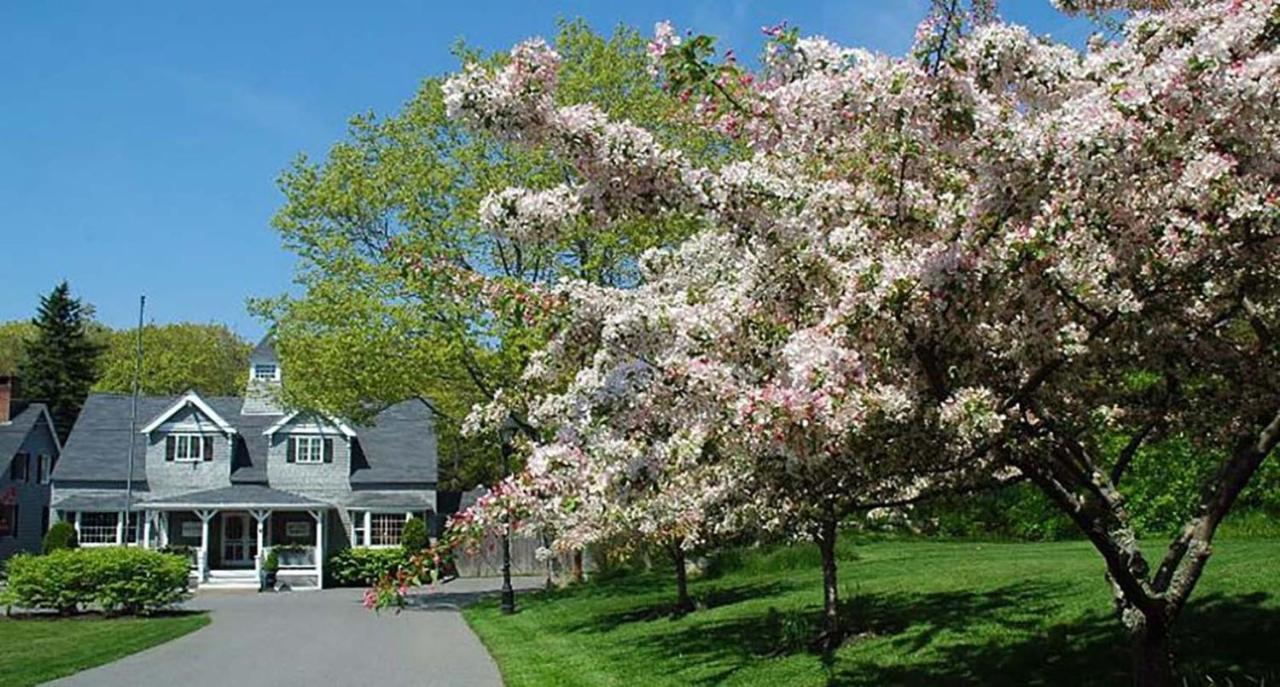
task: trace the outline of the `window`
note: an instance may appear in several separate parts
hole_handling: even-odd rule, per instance
[[[313,436],[299,436],[291,439],[294,443],[294,448],[295,462],[300,463],[319,463],[324,462],[324,458],[325,442],[323,437]]]
[[[37,482],[41,484],[45,484],[51,481],[51,472],[52,468],[51,461],[51,457],[46,455],[39,455],[37,459]]]
[[[18,506],[14,504],[0,506],[0,537],[18,537]]]
[[[261,381],[276,381],[279,370],[275,364],[255,364],[253,368],[253,379]]]
[[[370,546],[398,546],[401,542],[401,535],[407,516],[403,513],[371,513],[370,532]]]
[[[79,541],[83,544],[115,544],[117,540],[117,532],[118,514],[114,512],[82,512],[79,516]]]
[[[173,436],[174,442],[174,460],[178,462],[198,462],[203,460],[204,456],[204,443],[200,435],[192,434],[181,434]]]
[[[351,546],[363,546],[365,541],[365,535],[366,531],[365,522],[365,512],[361,511],[349,511],[349,516],[351,520]]]
[[[10,479],[13,481],[29,481],[29,454],[25,453],[18,453],[14,458],[10,467]]]

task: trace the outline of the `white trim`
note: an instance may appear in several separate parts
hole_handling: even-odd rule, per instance
[[[303,512],[313,510],[319,506],[327,509],[331,506],[320,504],[299,504],[295,503],[283,504],[276,504],[259,502],[225,503],[211,504],[206,502],[202,503],[140,503],[137,507],[158,510],[233,510],[274,510]]]
[[[53,439],[58,450],[58,455],[61,455],[63,448],[62,443],[59,439],[57,429],[49,412],[47,405],[42,407],[42,414],[47,424],[49,432]]]
[[[323,435],[306,434],[286,437],[293,444],[294,464],[321,464],[325,462],[326,439]],[[306,448],[304,452],[303,448],[304,444]]]
[[[236,430],[204,401],[199,396],[195,391],[189,391],[153,420],[146,426],[140,430],[140,434],[148,434],[156,430],[166,421],[178,412],[187,407],[194,406],[210,419],[226,434],[235,434]]]
[[[264,431],[263,435],[269,437],[278,432],[286,425],[300,415],[301,411],[294,411],[275,423]],[[357,436],[355,431],[346,424],[330,416],[324,415],[316,415],[326,420],[334,427],[338,429],[343,435],[349,438],[353,438]]]
[[[198,463],[204,461],[205,435],[192,432],[175,432],[168,435],[174,439],[174,445],[173,462],[180,463]],[[196,448],[193,458],[190,454],[190,449],[186,458],[179,455],[179,443],[184,440],[188,443],[187,448],[191,449],[193,441]]]

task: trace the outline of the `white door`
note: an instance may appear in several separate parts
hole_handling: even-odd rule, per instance
[[[257,553],[256,531],[251,530],[251,517],[246,513],[224,513],[222,525],[223,553],[223,564],[229,567],[244,566],[251,566]]]

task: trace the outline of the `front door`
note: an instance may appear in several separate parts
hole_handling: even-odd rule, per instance
[[[248,513],[224,513],[222,525],[223,542],[222,559],[223,564],[229,567],[251,566],[257,554],[257,541],[256,532],[250,526],[252,521]]]

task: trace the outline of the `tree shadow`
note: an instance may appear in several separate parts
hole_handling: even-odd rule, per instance
[[[930,648],[909,665],[884,666],[845,660],[832,666],[827,684],[854,687],[878,685],[1000,685],[1093,686],[1125,684],[1129,681],[1128,641],[1119,623],[1111,613],[1093,612],[1073,621],[1044,627],[1034,622],[1020,627],[1024,631],[1003,641],[988,638],[937,643],[938,627],[934,627],[909,641],[914,650]],[[1280,657],[1275,654],[1276,637],[1280,637],[1280,609],[1263,607],[1267,594],[1254,594],[1230,597],[1215,593],[1190,604],[1180,621],[1174,643],[1181,685],[1266,685],[1280,680]]]
[[[673,588],[660,602],[630,607],[623,611],[595,614],[585,621],[569,627],[570,632],[608,632],[627,624],[649,622],[661,620],[679,620],[690,615],[676,612]],[[793,585],[778,581],[774,582],[729,586],[718,586],[690,591],[696,608],[693,615],[705,610],[728,606],[743,602],[782,594],[792,589]]]
[[[791,610],[774,608],[728,618],[693,615],[663,627],[632,647],[632,651],[652,653],[656,662],[678,656],[689,665],[715,666],[715,672],[687,680],[694,684],[720,684],[742,669],[787,656],[808,655],[823,665],[829,685],[856,687],[888,685],[1008,685],[1083,686],[1128,684],[1128,641],[1117,619],[1107,611],[1084,613],[1073,621],[1047,624],[1045,618],[1062,613],[1053,585],[1029,581],[985,591],[866,593],[841,601],[840,613],[846,636],[844,645],[832,653],[815,652],[811,643],[820,626],[820,610],[814,605]],[[1180,620],[1174,648],[1183,685],[1280,685],[1280,656],[1275,643],[1280,634],[1280,608],[1266,605],[1268,594],[1233,595],[1212,594],[1192,602]],[[650,622],[663,618],[653,605],[594,616],[573,630],[604,633],[627,623]],[[778,595],[787,590],[783,585],[748,585],[717,590],[707,596],[721,600],[721,606]],[[875,642],[865,652],[858,647],[863,642]]]

